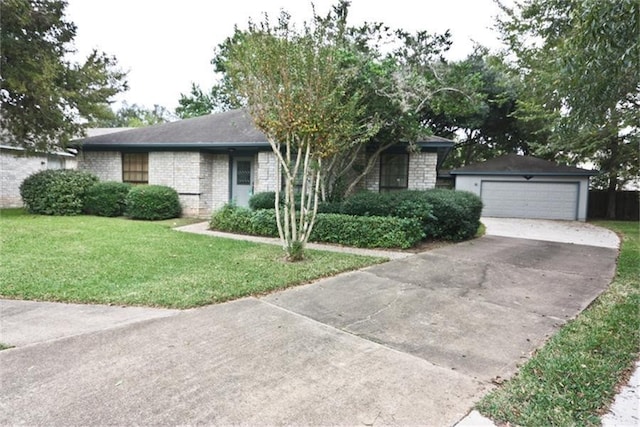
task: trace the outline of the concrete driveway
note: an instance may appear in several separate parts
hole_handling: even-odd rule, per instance
[[[614,273],[617,248],[488,235],[480,239],[445,247],[258,298],[251,298],[158,317],[31,344],[0,352],[1,387],[0,424],[94,425],[135,424],[162,424],[435,425],[453,425],[467,414],[475,402],[501,379],[510,377],[524,360],[561,326],[587,306],[609,284]]]

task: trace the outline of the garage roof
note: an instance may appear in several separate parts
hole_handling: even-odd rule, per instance
[[[549,176],[592,176],[599,172],[595,170],[590,170],[564,165],[530,156],[523,156],[515,154],[508,154],[496,158],[455,169],[450,172],[453,175],[506,175]]]

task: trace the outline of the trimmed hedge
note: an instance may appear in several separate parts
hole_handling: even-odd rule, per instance
[[[132,187],[125,200],[126,206],[126,210],[125,215],[133,219],[154,220],[161,220],[179,217],[181,213],[181,207],[178,194],[173,188],[159,185],[142,185]]]
[[[275,209],[275,192],[271,191],[269,192],[262,192],[256,193],[250,197],[248,202],[249,208],[253,210],[270,209]]]
[[[223,205],[223,207],[213,212],[209,225],[211,229],[227,232],[246,234],[253,234],[252,232],[251,223],[252,211],[246,208],[239,207],[232,203]],[[263,211],[255,211],[259,213]]]
[[[126,206],[126,198],[132,187],[130,183],[125,183],[112,181],[98,182],[88,189],[86,195],[84,209],[85,213],[92,215],[111,217],[120,216],[124,214]]]
[[[339,214],[318,214],[317,219],[310,237],[311,241],[331,243],[367,248],[409,248],[415,245],[424,238],[423,228],[421,223],[418,219],[374,216],[358,216]]]
[[[92,174],[78,170],[59,169],[55,170],[45,170],[32,174],[23,181],[20,186],[20,193],[24,204],[28,212],[36,214],[53,215],[80,215],[83,211],[86,193],[89,188],[98,182],[98,178]]]
[[[480,218],[483,206],[480,197],[470,192],[445,189],[435,189],[425,191],[426,199],[433,207],[433,213],[436,219],[425,224],[425,232],[428,237],[447,240],[458,241],[472,238],[475,236],[480,225]]]
[[[315,225],[310,237],[310,241],[332,243],[358,247],[373,248],[410,248],[424,238],[422,223],[414,218],[374,217],[355,216],[338,214],[318,214]],[[275,209],[264,209],[255,211],[229,204],[213,213],[210,224],[210,228],[215,230],[272,237],[278,236],[275,214]]]

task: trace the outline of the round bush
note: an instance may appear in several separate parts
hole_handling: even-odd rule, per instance
[[[271,192],[262,192],[252,195],[248,202],[250,209],[254,210],[267,209],[275,209],[275,192],[269,191]]]
[[[20,184],[20,193],[26,209],[31,213],[49,215],[77,215],[82,214],[87,190],[99,181],[97,177],[87,172],[75,170],[59,169],[55,170],[44,170],[31,175]]]
[[[86,195],[84,209],[85,213],[92,215],[111,217],[120,216],[124,214],[126,203],[126,198],[132,186],[131,184],[112,181],[98,182],[88,189]]]
[[[179,217],[181,213],[181,207],[178,194],[173,188],[159,185],[141,185],[132,187],[125,200],[126,206],[125,215],[133,219],[154,220],[159,220]]]

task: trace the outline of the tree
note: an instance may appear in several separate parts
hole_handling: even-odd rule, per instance
[[[280,238],[290,260],[303,259],[305,245],[314,225],[319,197],[323,162],[347,147],[365,142],[376,129],[375,118],[367,119],[363,114],[362,94],[348,90],[357,69],[344,67],[341,57],[343,53],[328,37],[322,25],[305,26],[299,31],[291,24],[289,15],[283,11],[276,26],[271,26],[267,18],[259,24],[250,23],[247,31],[227,44],[225,65],[227,78],[240,96],[244,98],[257,127],[266,135],[279,162],[279,171],[284,182],[284,210],[280,213],[281,189],[276,187],[276,218]],[[296,186],[299,182],[301,187],[296,195]],[[296,205],[296,200],[300,200],[300,209]]]
[[[129,105],[124,103],[116,112],[110,111],[109,117],[93,121],[90,126],[97,127],[139,127],[148,126],[171,121],[175,118],[165,107],[155,104],[152,110],[135,104]]]
[[[432,102],[428,103],[421,113],[424,121],[439,136],[460,139],[447,159],[447,166],[458,167],[492,158],[508,153],[530,154],[530,144],[539,140],[541,136],[537,134],[535,125],[518,119],[515,114],[518,101],[523,95],[523,86],[518,75],[513,73],[501,56],[490,53],[486,48],[476,47],[473,53],[463,60],[446,64],[452,85],[464,87],[466,96],[455,93],[442,93]]]
[[[559,158],[573,164],[586,161],[595,164],[606,179],[609,196],[607,216],[612,219],[615,214],[615,191],[629,179],[638,175],[640,134],[640,37],[640,3],[636,0],[601,1],[597,0],[527,0],[513,8],[502,6],[506,16],[499,21],[499,27],[515,58],[528,97],[519,102],[517,115],[524,121],[533,120],[546,125],[540,130],[549,134],[547,142],[532,147],[534,152],[543,156]]]
[[[199,85],[192,83],[190,94],[186,95],[181,93],[179,101],[179,106],[175,109],[175,114],[182,119],[201,116],[215,112],[220,112],[227,111],[238,106],[233,104],[226,94],[225,88],[220,84],[214,85],[207,94],[201,89]]]
[[[87,121],[108,116],[108,103],[112,96],[126,89],[125,74],[116,69],[116,59],[94,50],[83,63],[70,62],[68,55],[73,52],[72,42],[76,33],[76,26],[63,18],[67,2],[60,0],[2,0],[0,17],[1,43],[0,67],[1,71],[0,100],[2,111],[0,122],[4,140],[32,151],[37,150],[44,151],[63,148],[69,140],[83,133]]]

